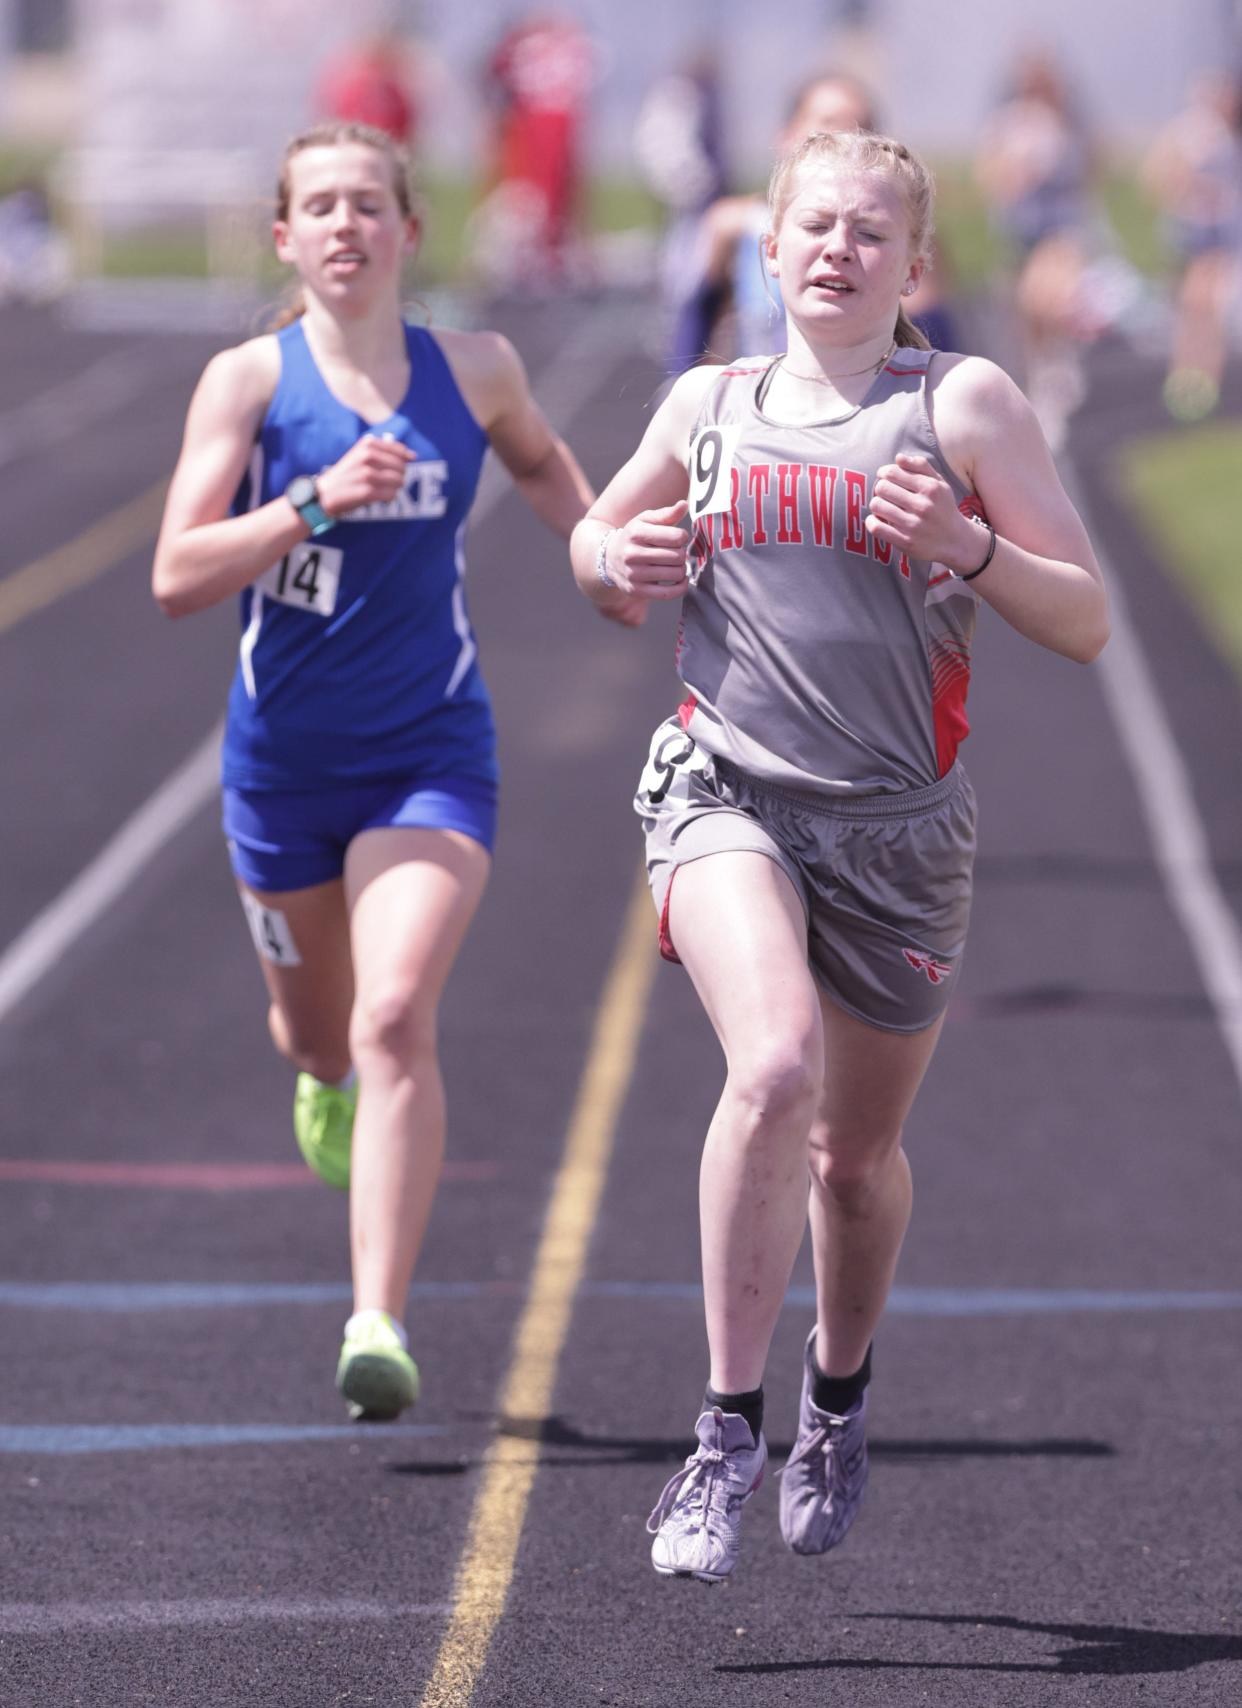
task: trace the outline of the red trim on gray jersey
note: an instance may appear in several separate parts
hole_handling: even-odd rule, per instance
[[[669,912],[672,890],[677,874],[677,868],[674,868],[664,900],[660,916],[658,930],[658,944],[661,957],[665,960],[678,965],[682,964],[679,956],[673,944],[669,927]]]
[[[917,364],[904,364],[900,365],[886,364],[884,372],[900,377],[911,376],[921,377],[928,371],[930,357],[937,352],[930,350],[917,352],[924,359]]]
[[[933,730],[936,744],[938,776],[944,777],[954,765],[960,745],[971,733],[966,708],[971,672],[969,650],[941,641],[934,649],[930,662],[931,670]]]

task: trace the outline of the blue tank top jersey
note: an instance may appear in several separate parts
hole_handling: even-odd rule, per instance
[[[465,404],[435,338],[422,328],[405,327],[411,373],[407,393],[392,417],[374,426],[336,399],[317,368],[300,319],[280,331],[281,375],[232,509],[235,515],[270,502],[298,475],[322,473],[367,433],[399,439],[416,453],[397,499],[355,510],[318,536],[301,543],[242,592],[240,653],[230,694],[223,755],[223,781],[229,787],[255,790],[303,789],[376,778],[453,776],[496,778],[494,725],[465,603],[463,536],[487,444],[486,435]]]

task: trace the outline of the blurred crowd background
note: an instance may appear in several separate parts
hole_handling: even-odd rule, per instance
[[[582,0],[555,9],[490,0],[70,0],[0,0],[0,298],[61,299],[78,315],[156,314],[137,282],[163,281],[176,323],[214,312],[233,331],[246,306],[279,288],[266,237],[275,163],[287,137],[319,117],[375,121],[408,144],[428,216],[417,287],[455,302],[464,289],[491,294],[647,288],[661,304],[668,368],[746,338],[743,285],[727,277],[722,231],[753,248],[754,197],[812,82],[831,69],[865,119],[913,144],[938,170],[940,240],[925,321],[933,338],[973,347],[967,319],[936,320],[941,302],[972,303],[1003,286],[1017,329],[1018,365],[1052,420],[1075,404],[1075,347],[1115,330],[1167,358],[1166,406],[1179,421],[1214,412],[1229,351],[1240,339],[1236,278],[1242,233],[1242,0],[1161,0],[1140,10],[1125,0],[869,0],[680,0]],[[726,198],[734,210],[712,237],[703,217]]]

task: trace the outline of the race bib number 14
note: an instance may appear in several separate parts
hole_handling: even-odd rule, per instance
[[[268,598],[325,617],[332,615],[336,605],[343,555],[341,548],[323,546],[311,540],[298,545],[260,578],[256,584]]]
[[[733,465],[742,428],[741,424],[708,426],[700,429],[691,439],[689,459],[689,512],[692,522],[704,516],[728,511],[732,504],[732,479]]]

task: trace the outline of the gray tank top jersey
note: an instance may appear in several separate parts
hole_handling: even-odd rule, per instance
[[[731,508],[700,517],[693,534],[677,652],[679,673],[690,692],[681,712],[683,726],[702,748],[770,784],[824,795],[885,793],[924,787],[947,773],[968,730],[965,709],[977,598],[973,589],[934,562],[910,558],[866,533],[864,521],[878,469],[902,451],[924,453],[948,482],[963,509],[981,516],[981,508],[944,460],[929,418],[924,391],[931,352],[903,348],[894,352],[855,412],[824,424],[789,426],[769,421],[757,400],[770,361],[748,359],[725,369],[708,393],[694,430],[730,425],[740,430],[731,464]]]

